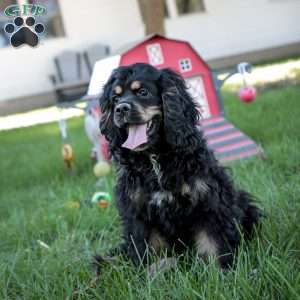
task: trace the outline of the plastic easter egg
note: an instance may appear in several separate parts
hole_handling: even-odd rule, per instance
[[[79,209],[80,207],[80,203],[77,201],[68,201],[65,205],[66,208],[71,209]]]
[[[96,192],[93,196],[91,200],[92,203],[96,204],[101,208],[106,208],[111,200],[111,195],[109,193],[103,192]]]
[[[257,93],[256,94],[256,89],[253,87],[242,87],[239,91],[239,96],[240,100],[246,103],[249,103],[255,100]]]
[[[62,155],[64,160],[67,161],[72,161],[74,158],[72,146],[69,144],[64,144],[62,148]]]
[[[104,161],[99,161],[101,162],[96,163],[93,170],[94,171],[94,175],[97,177],[105,176],[109,174],[111,170],[110,164]]]

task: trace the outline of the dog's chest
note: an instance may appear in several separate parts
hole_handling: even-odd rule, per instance
[[[164,186],[162,181],[164,173],[156,155],[150,155],[149,160],[150,164],[144,166],[143,173],[139,167],[139,172],[132,172],[130,178],[134,180],[127,181],[127,185],[130,197],[132,202],[136,207],[138,209],[145,209],[149,210],[148,206],[152,206],[161,207],[161,205],[173,202],[174,196],[172,192],[168,191]]]
[[[208,191],[208,187],[204,181],[198,177],[185,176],[183,172],[176,169],[173,164],[161,162],[158,156],[152,154],[149,158],[148,164],[139,169],[139,172],[134,171],[130,174],[129,178],[134,180],[127,181],[129,188],[131,200],[136,209],[142,211],[142,213],[150,211],[160,215],[162,210],[164,215],[167,211],[179,213],[182,212],[189,212]]]
[[[152,154],[149,158],[150,158],[150,161],[152,165],[152,169],[155,174],[155,175],[157,179],[158,184],[161,186],[161,179],[163,174],[162,171],[160,163],[159,163],[157,155]]]

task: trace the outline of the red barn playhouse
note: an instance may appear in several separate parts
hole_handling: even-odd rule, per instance
[[[120,51],[121,56],[120,63],[121,66],[141,62],[148,63],[158,68],[172,68],[181,74],[185,78],[190,93],[199,104],[201,109],[202,120],[200,125],[208,142],[209,147],[214,151],[217,158],[222,162],[245,158],[262,153],[262,150],[256,143],[225,119],[222,101],[217,82],[214,78],[210,68],[188,42],[177,40],[167,38],[156,34],[145,38],[145,39],[136,43],[125,50]]]

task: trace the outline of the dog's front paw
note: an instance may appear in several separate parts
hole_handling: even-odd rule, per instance
[[[167,257],[169,258],[164,258],[159,260],[159,261],[152,263],[148,269],[150,279],[154,279],[158,274],[177,267],[177,261],[175,257]]]
[[[104,257],[100,255],[97,255],[93,256],[92,262],[91,264],[93,269],[98,277],[100,276],[103,268],[104,267],[108,265],[115,265],[118,259],[115,256],[111,257]]]
[[[101,272],[102,269],[105,264],[105,261],[103,257],[99,255],[94,255],[96,256],[93,256],[91,264],[93,271],[97,274],[95,275],[100,276]]]

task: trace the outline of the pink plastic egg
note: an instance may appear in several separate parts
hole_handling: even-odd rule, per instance
[[[249,103],[255,100],[257,93],[256,94],[256,89],[253,87],[242,87],[239,91],[239,96],[240,100],[246,103]]]

